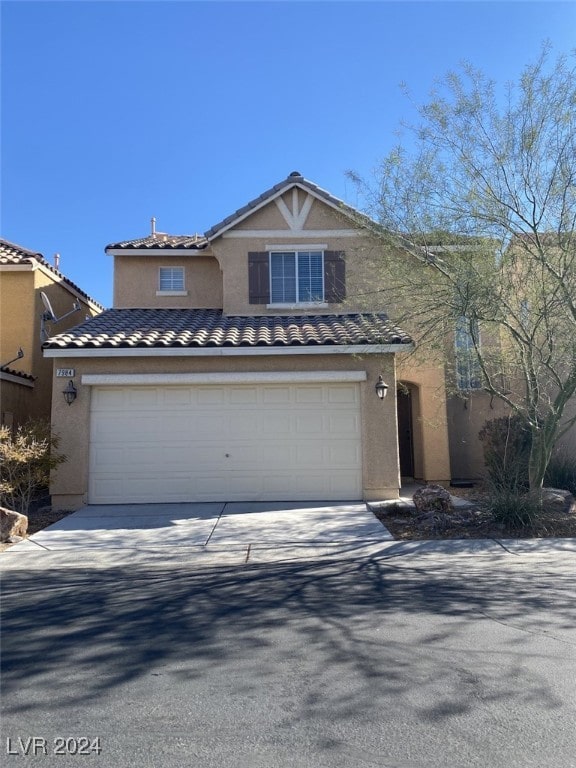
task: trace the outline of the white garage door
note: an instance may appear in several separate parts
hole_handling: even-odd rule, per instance
[[[89,502],[95,503],[268,500],[349,500],[362,498],[359,386],[354,383],[307,384],[93,387],[91,412]]]

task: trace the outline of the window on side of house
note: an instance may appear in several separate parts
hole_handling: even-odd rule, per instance
[[[313,303],[324,302],[324,251],[290,251],[278,252],[270,252],[270,302],[274,304]]]
[[[185,290],[184,279],[184,267],[159,267],[158,284],[158,291],[162,293],[173,292],[182,292]]]
[[[480,337],[478,323],[474,320],[471,326],[471,321],[462,316],[457,322],[455,334],[456,374],[456,379],[458,390],[465,391],[481,389],[482,384],[481,377],[481,371],[474,345],[474,337],[480,344]]]

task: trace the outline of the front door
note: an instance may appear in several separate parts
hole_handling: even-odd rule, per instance
[[[404,387],[397,392],[398,432],[400,468],[401,477],[414,478],[414,459],[413,442],[412,419],[412,401],[410,389]]]

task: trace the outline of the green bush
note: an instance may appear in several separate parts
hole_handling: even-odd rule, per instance
[[[5,426],[0,427],[0,505],[27,515],[30,503],[38,492],[48,487],[51,471],[66,460],[65,456],[58,454],[58,440],[51,432],[50,424],[43,421],[31,421],[17,429],[15,433]]]
[[[565,452],[558,452],[552,458],[546,470],[545,481],[546,486],[570,491],[576,497],[576,459]]]
[[[521,492],[508,489],[503,489],[499,491],[495,490],[490,496],[487,506],[495,521],[503,525],[506,532],[513,533],[529,532],[534,529],[540,517],[542,509],[542,503],[539,495],[526,492]]]
[[[509,492],[513,495],[526,491],[529,487],[529,476],[528,469],[531,444],[531,435],[529,430],[518,416],[513,415],[508,417],[502,417],[488,421],[479,433],[479,437],[483,445],[484,459],[488,476],[488,482],[495,491]]]

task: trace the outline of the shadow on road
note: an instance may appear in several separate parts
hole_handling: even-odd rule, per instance
[[[233,694],[251,697],[283,668],[307,680],[291,718],[318,716],[318,701],[329,702],[332,719],[366,712],[394,697],[404,698],[427,687],[432,693],[419,715],[430,722],[471,710],[493,698],[516,702],[537,699],[541,707],[554,708],[560,705],[546,680],[521,658],[527,645],[531,654],[544,652],[545,643],[561,643],[571,654],[569,632],[576,625],[576,602],[572,577],[540,569],[535,575],[523,568],[493,570],[485,564],[463,572],[372,559],[359,561],[351,558],[334,565],[316,562],[196,570],[134,567],[87,571],[72,569],[9,573],[4,580],[2,639],[4,713],[34,714],[51,694],[31,695],[46,688],[57,670],[75,669],[73,677],[62,676],[61,687],[54,694],[54,707],[73,707],[138,678],[149,679],[167,672],[174,682],[197,679],[213,670],[244,669],[243,684]],[[498,667],[484,663],[484,653],[497,646],[500,654]],[[23,686],[31,692],[27,697],[9,695]],[[348,678],[354,682],[343,688],[338,681]]]

